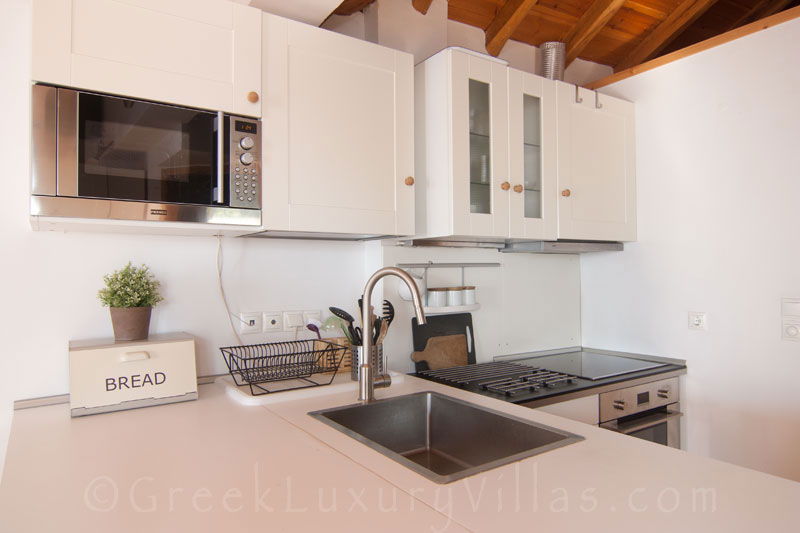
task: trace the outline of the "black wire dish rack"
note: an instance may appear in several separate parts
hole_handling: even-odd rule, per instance
[[[326,340],[301,340],[260,344],[225,347],[220,348],[231,375],[237,386],[248,385],[253,396],[276,392],[326,385],[331,384],[347,351],[345,347]],[[275,383],[268,388],[263,385],[267,383]]]

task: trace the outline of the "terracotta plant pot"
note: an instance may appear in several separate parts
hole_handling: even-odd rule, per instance
[[[118,341],[126,341],[143,340],[148,338],[149,325],[151,316],[152,307],[133,307],[129,308],[109,307],[110,311],[115,340]]]

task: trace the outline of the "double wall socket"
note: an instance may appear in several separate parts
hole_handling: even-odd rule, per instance
[[[239,313],[239,332],[243,334],[270,333],[285,331],[293,331],[297,328],[304,328],[307,323],[312,319],[321,320],[321,311],[317,310],[311,311],[301,311],[245,312]]]

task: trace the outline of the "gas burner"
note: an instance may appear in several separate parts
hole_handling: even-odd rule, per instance
[[[576,377],[569,374],[514,363],[500,362],[493,362],[434,370],[423,371],[418,374],[425,378],[456,386],[477,385],[481,390],[511,396],[525,392],[536,392],[543,388],[554,388],[559,385],[575,383]]]

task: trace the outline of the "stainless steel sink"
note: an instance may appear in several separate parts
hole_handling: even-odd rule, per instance
[[[437,483],[447,483],[582,440],[581,436],[529,421],[434,392],[421,392],[363,404],[358,404],[311,412],[309,415],[333,427]]]

